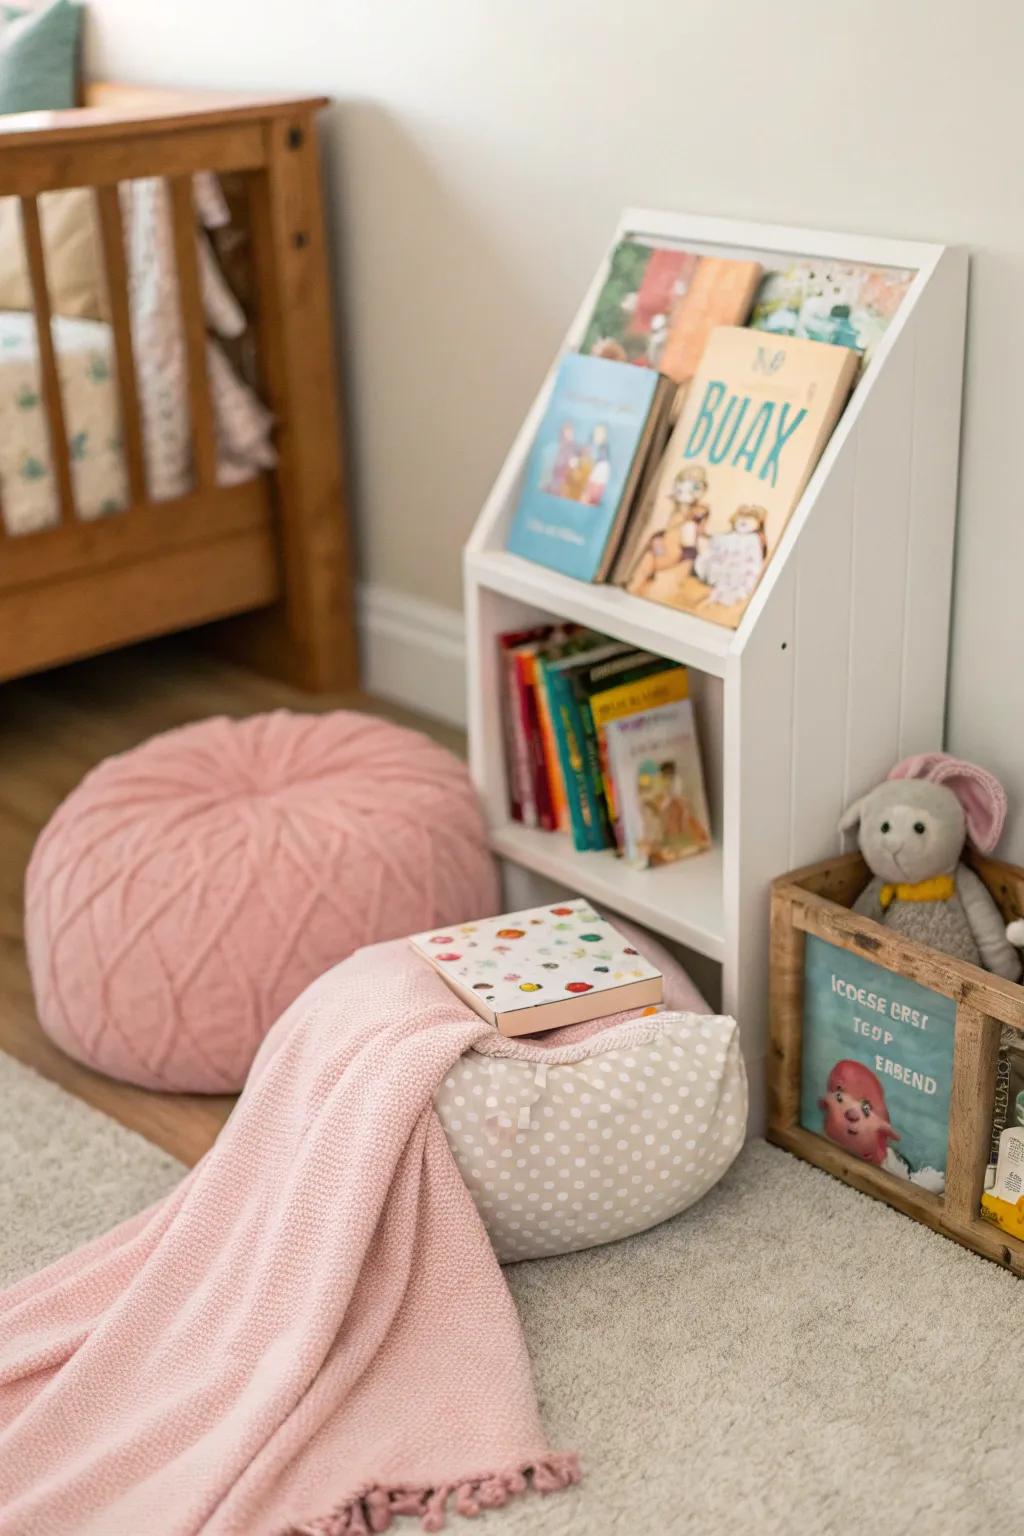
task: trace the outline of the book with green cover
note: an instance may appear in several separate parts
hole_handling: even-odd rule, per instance
[[[595,650],[579,655],[572,655],[544,665],[544,676],[552,711],[552,721],[559,750],[574,845],[578,851],[594,851],[611,846],[609,824],[603,806],[603,797],[592,727],[585,718],[572,676],[574,669],[628,650],[622,643],[612,642]]]
[[[564,676],[553,668],[546,670],[546,683],[551,704],[552,719],[562,771],[573,844],[578,851],[588,851],[597,845],[592,831],[593,817],[586,792],[582,723],[579,719],[574,696]]]
[[[566,656],[591,650],[605,643],[604,637],[573,624],[553,628],[546,642],[538,648],[533,658],[533,686],[537,704],[543,747],[544,763],[550,787],[556,830],[572,831],[569,805],[555,725],[555,712],[551,697],[546,670],[548,665]]]
[[[588,795],[594,807],[595,815],[595,829],[599,838],[597,846],[601,848],[613,848],[617,845],[604,791],[598,742],[583,676],[577,671],[568,673],[568,681],[575,695],[578,713],[583,733],[584,770]]]
[[[620,851],[620,830],[617,826],[614,801],[607,769],[606,750],[603,731],[595,725],[591,705],[595,695],[625,682],[664,670],[666,663],[664,659],[643,651],[624,648],[621,653],[599,662],[590,662],[573,675],[573,683],[577,696],[587,744],[587,766],[597,786],[606,846]]]

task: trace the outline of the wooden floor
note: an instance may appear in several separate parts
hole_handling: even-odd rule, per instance
[[[246,672],[203,652],[194,641],[160,641],[0,686],[0,1048],[191,1165],[207,1150],[231,1109],[234,1098],[160,1094],[114,1082],[82,1067],[51,1045],[38,1026],[24,954],[22,925],[24,873],[35,838],[54,809],[91,767],[110,754],[126,750],[159,731],[216,714],[240,717],[277,707],[320,711],[341,707],[365,709],[422,728],[457,751],[464,750],[461,733],[358,694],[311,696]]]

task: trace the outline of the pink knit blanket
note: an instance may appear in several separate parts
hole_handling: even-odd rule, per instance
[[[455,1166],[431,1099],[446,1070],[489,1027],[462,1005],[402,941],[360,951],[310,987],[266,1037],[240,1101],[214,1147],[164,1201],[0,1296],[0,1532],[7,1536],[338,1536],[387,1530],[396,1514],[418,1516],[425,1531],[439,1531],[449,1505],[463,1515],[498,1506],[529,1486],[546,1493],[578,1479],[575,1457],[548,1451],[518,1317],[478,1214]]]

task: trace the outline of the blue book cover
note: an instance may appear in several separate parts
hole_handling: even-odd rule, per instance
[[[637,488],[634,461],[645,432],[661,376],[655,371],[597,357],[569,353],[562,360],[548,407],[527,461],[523,491],[506,543],[509,551],[586,582],[600,579],[610,560],[609,539],[622,533],[625,494],[631,497]]]
[[[848,1154],[940,1194],[944,1189],[956,1018],[955,1004],[945,996],[813,936],[806,937],[801,1109],[801,1126],[831,1140]]]

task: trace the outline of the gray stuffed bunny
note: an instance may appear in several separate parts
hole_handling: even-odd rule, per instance
[[[981,852],[993,851],[1006,815],[1006,797],[997,780],[976,766],[939,753],[905,759],[887,778],[848,809],[839,826],[843,832],[859,827],[858,844],[873,876],[852,909],[921,942],[1015,982],[1021,976],[1021,957],[1008,941],[1002,916],[980,878],[959,859],[967,836]]]

